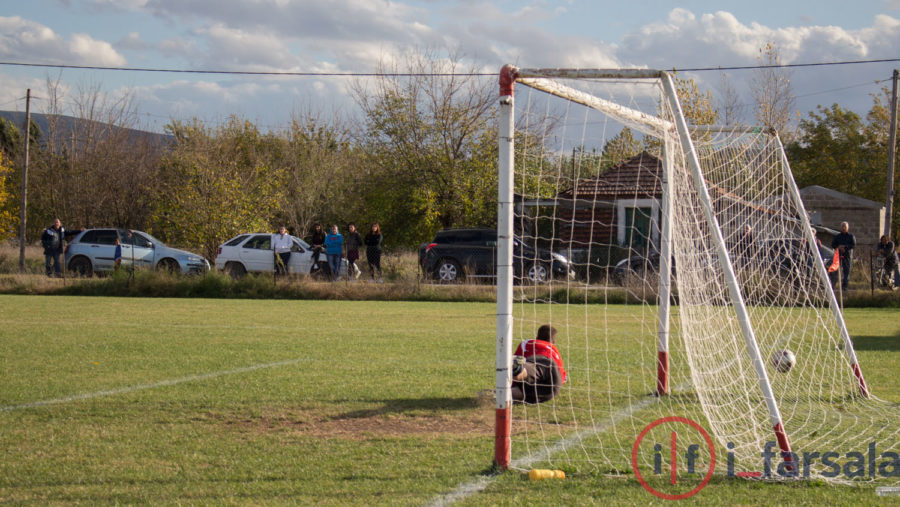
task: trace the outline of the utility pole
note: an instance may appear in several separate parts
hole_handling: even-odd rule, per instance
[[[889,136],[888,157],[887,184],[885,214],[885,226],[883,234],[892,237],[892,219],[894,195],[894,173],[896,154],[897,132],[897,113],[898,91],[898,76],[900,73],[899,69],[894,69],[892,79],[893,83],[892,92]]]
[[[19,241],[20,250],[19,259],[19,271],[25,273],[25,255],[26,233],[26,217],[27,195],[27,178],[29,162],[30,134],[30,104],[31,96],[30,89],[27,89],[26,96],[25,142],[24,151],[24,162],[21,183],[20,220]]]

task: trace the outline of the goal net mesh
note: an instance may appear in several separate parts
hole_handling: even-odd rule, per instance
[[[559,275],[542,284],[517,283],[514,292],[513,348],[547,322],[558,329],[557,343],[569,376],[557,398],[537,405],[515,404],[512,415],[512,467],[527,468],[540,462],[574,471],[630,475],[634,440],[648,424],[662,417],[679,416],[697,421],[713,438],[719,458],[717,473],[724,474],[729,452],[734,473],[762,472],[765,444],[776,440],[771,416],[747,344],[746,327],[752,331],[787,436],[800,464],[796,473],[833,481],[871,480],[879,465],[898,453],[898,406],[878,399],[878,385],[866,399],[852,368],[854,353],[842,334],[842,320],[827,272],[833,252],[814,237],[777,137],[759,129],[689,128],[703,186],[701,190],[691,164],[692,154],[675,129],[678,107],[666,98],[660,79],[521,79],[515,93],[514,234],[526,247],[566,255],[577,275],[574,279]],[[672,292],[669,395],[656,398],[659,321],[660,254],[664,235],[664,189],[671,193]],[[839,475],[816,456],[803,466],[804,453],[838,452]],[[738,301],[729,287],[728,264],[750,324],[742,328]],[[787,350],[797,359],[786,373],[774,363]],[[705,215],[701,195],[708,192],[714,223]],[[687,116],[697,113],[697,101],[686,101]],[[876,470],[869,469],[870,447],[874,442]],[[652,457],[643,453],[640,466],[653,467]],[[866,465],[860,471],[855,452],[865,456]],[[651,432],[649,438],[662,443],[667,436]],[[773,477],[782,458],[772,458]],[[896,463],[880,471],[897,474]],[[723,263],[718,235],[729,262]]]

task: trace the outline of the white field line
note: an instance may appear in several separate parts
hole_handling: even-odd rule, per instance
[[[147,384],[141,384],[95,392],[78,394],[66,397],[21,404],[1,406],[0,412],[9,412],[17,410],[40,407],[107,396],[133,392],[142,390],[175,385],[183,383],[204,380],[223,376],[249,372],[269,368],[294,364],[306,360],[306,358],[297,358],[289,360],[255,365],[246,367],[178,378]]]
[[[562,452],[579,443],[584,439],[601,432],[608,430],[634,413],[647,407],[657,402],[659,398],[655,397],[649,397],[614,413],[605,423],[578,432],[558,441],[554,444],[543,448],[540,452],[535,453],[511,461],[509,469],[522,468],[527,468],[534,464],[548,459],[555,454]],[[428,505],[436,507],[442,507],[451,505],[485,489],[500,476],[498,475],[487,475],[470,482],[462,484],[449,493],[434,499]]]

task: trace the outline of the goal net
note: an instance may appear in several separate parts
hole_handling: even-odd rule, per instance
[[[679,95],[685,84],[664,72],[644,70],[579,71],[518,69],[506,66],[501,74],[497,358],[497,425],[495,460],[501,467],[528,468],[541,464],[576,472],[628,475],[636,468],[676,470],[676,447],[674,431],[652,423],[676,416],[695,422],[709,434],[719,460],[714,473],[767,478],[806,476],[841,482],[877,480],[897,484],[899,406],[877,399],[878,386],[867,386],[829,277],[832,252],[819,241],[805,211],[778,136],[761,128],[698,126],[691,119],[703,118],[703,100]],[[543,323],[558,329],[556,343],[565,363],[568,378],[556,398],[539,404],[511,402],[511,355],[521,341],[533,338]],[[542,284],[519,283],[517,272],[548,257],[538,252],[553,252],[567,258],[576,277],[557,276]],[[713,459],[709,452],[691,464],[701,476]]]

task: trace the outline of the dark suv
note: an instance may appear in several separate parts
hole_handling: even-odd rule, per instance
[[[419,249],[419,261],[426,276],[445,283],[457,282],[465,278],[496,278],[497,232],[493,229],[446,229],[438,232],[431,243],[421,245]],[[521,239],[513,238],[513,273],[516,280],[532,283],[541,283],[551,278],[574,279],[575,274],[568,259],[560,254],[546,250],[533,248],[522,243]]]

